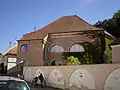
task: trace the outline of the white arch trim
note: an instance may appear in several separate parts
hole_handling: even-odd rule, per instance
[[[18,65],[19,64],[23,62],[26,61],[26,65],[28,65],[29,64],[27,59],[23,58],[19,59]]]
[[[89,70],[83,69],[76,69],[71,75],[69,79],[69,84],[70,88],[72,86],[77,86],[78,88],[87,87],[89,89],[97,89],[95,87],[95,83],[93,77],[88,71]]]
[[[120,68],[118,68],[116,69],[111,72],[110,73],[107,77],[104,84],[104,90],[120,90],[119,83],[120,85]]]
[[[31,69],[27,69],[26,71],[25,69],[25,75],[24,73],[25,76],[24,77],[26,81],[31,81],[32,79],[32,73]]]
[[[58,84],[64,86],[65,82],[64,83],[64,78],[60,70],[55,68],[51,70],[48,77],[48,83],[50,84],[54,84],[54,85]]]
[[[41,72],[44,78],[45,80],[46,78],[42,70],[41,69],[37,69],[35,72],[34,77],[38,77],[40,74]],[[37,83],[40,84],[39,78]]]
[[[50,46],[49,51],[50,52],[64,52],[64,48],[59,44],[54,44]]]
[[[75,43],[77,44],[72,44],[68,49],[69,52],[84,52],[85,50],[83,46],[79,44]]]
[[[41,69],[37,69],[35,72],[34,77],[38,77],[41,72],[44,78],[45,77],[43,71]]]

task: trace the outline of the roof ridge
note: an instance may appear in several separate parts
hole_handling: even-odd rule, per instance
[[[73,25],[73,27],[76,26],[74,27],[78,26],[76,27],[80,29],[78,30],[84,29],[85,30],[89,29],[87,30],[103,30],[101,29],[96,27],[90,24],[81,18],[77,15],[70,15],[68,16],[63,16],[59,18],[58,19],[53,21],[47,25],[43,26],[42,28],[38,29],[35,31],[25,34],[20,40],[26,40],[31,39],[35,38],[33,39],[37,38],[35,39],[39,38],[43,38],[45,35],[46,34],[50,32],[59,32],[60,30],[61,28],[63,32],[64,28],[66,28],[68,32],[69,30],[70,32],[69,28],[72,28]],[[75,21],[75,25],[74,23]]]

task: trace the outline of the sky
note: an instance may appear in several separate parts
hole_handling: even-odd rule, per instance
[[[13,45],[17,39],[18,40],[25,34],[34,31],[34,26],[37,29],[41,28],[61,17],[64,16],[73,15],[77,15],[88,22],[88,23],[93,24],[99,20],[102,20],[110,18],[119,8],[120,10],[120,0],[0,0],[0,52],[4,52],[9,48],[9,44],[11,41]]]

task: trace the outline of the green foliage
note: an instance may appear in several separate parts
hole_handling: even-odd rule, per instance
[[[101,59],[101,56],[103,59],[103,54],[102,50],[103,52],[105,48],[104,44],[105,46],[104,38],[102,37],[97,37],[94,42],[95,43],[90,43],[86,44],[83,46],[85,50],[85,52],[69,52],[63,53],[63,58],[68,61],[68,65],[73,65],[88,64],[99,64],[104,63],[104,60]],[[99,38],[103,38],[102,41],[103,39],[103,44],[101,43],[101,39]],[[101,46],[102,45],[104,46]]]
[[[120,10],[119,10],[115,13],[114,13],[113,17],[108,19],[102,20],[104,21],[99,21],[96,23],[95,24],[96,27],[99,27],[104,29],[114,36],[115,37],[117,38],[120,37]]]
[[[99,33],[98,38],[97,36],[94,42],[95,43],[90,43],[86,45],[85,46],[85,52],[86,52],[92,56],[93,56],[93,63],[96,64],[104,63],[103,56],[105,49],[105,42],[104,35],[100,34]]]
[[[79,59],[73,56],[69,56],[71,57],[67,57],[68,65],[80,65],[81,64],[79,60],[77,60]]]
[[[80,59],[81,64],[92,64],[93,62],[93,56],[87,53],[85,53]]]
[[[109,47],[109,46],[112,42],[114,40],[112,40],[105,38],[106,42],[106,48],[105,53],[107,54],[108,58],[108,60],[104,63],[111,63],[112,61],[112,52]]]

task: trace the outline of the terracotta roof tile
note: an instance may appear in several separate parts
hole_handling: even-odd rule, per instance
[[[17,55],[17,46],[16,46],[8,52],[8,54],[12,54]]]
[[[44,27],[38,30],[24,35],[20,40],[24,40],[37,39],[42,39],[49,33],[64,32],[74,31],[78,31],[93,30],[101,30],[101,29],[89,24],[85,21],[79,17],[75,15],[73,16],[64,16],[51,23]]]

